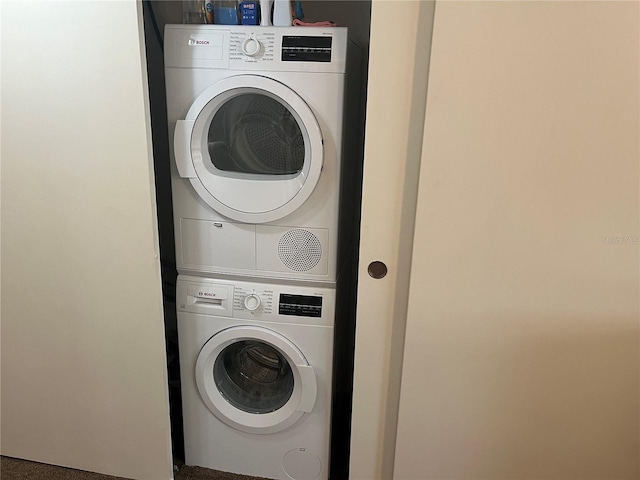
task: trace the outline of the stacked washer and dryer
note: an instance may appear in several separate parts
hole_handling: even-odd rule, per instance
[[[349,232],[347,207],[340,209],[342,179],[352,177],[342,156],[344,107],[348,41],[346,28],[166,25],[165,32],[165,71],[169,128],[172,145],[172,186],[178,279],[176,296],[186,463],[224,471],[277,479],[328,479],[336,283],[339,271],[339,243],[349,244],[344,232]]]

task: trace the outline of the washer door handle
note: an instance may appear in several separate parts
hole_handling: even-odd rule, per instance
[[[181,178],[196,178],[197,174],[195,170],[191,156],[191,148],[190,146],[192,133],[195,122],[190,120],[177,120],[174,132],[174,155],[177,169]]]
[[[307,365],[296,365],[301,378],[301,396],[300,401],[296,410],[304,412],[311,412],[315,404],[317,393],[317,386],[315,373],[312,367]]]

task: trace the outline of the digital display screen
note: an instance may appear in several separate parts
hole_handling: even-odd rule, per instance
[[[332,37],[328,36],[312,37],[314,36],[284,36],[282,40],[282,61],[322,62],[331,62],[331,57]]]
[[[286,294],[280,294],[279,303],[279,314],[284,315],[288,315],[312,317],[320,317],[322,310],[322,297],[318,296],[309,296]]]

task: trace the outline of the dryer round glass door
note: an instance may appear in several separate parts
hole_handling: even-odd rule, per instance
[[[253,433],[271,433],[283,430],[297,421],[304,413],[312,410],[315,403],[317,388],[315,374],[298,348],[282,335],[261,327],[239,326],[226,329],[213,336],[203,347],[196,362],[196,382],[202,399],[212,413],[223,422],[242,431]]]
[[[208,88],[198,97],[189,110],[184,121],[177,121],[174,139],[174,151],[179,173],[188,178],[199,196],[216,211],[234,220],[251,223],[264,223],[284,217],[299,208],[311,195],[320,177],[323,159],[323,149],[321,132],[314,114],[302,98],[285,85],[272,79],[255,75],[241,75],[224,79]]]

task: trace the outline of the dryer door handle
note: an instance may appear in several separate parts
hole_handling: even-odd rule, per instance
[[[176,165],[180,177],[185,178],[196,178],[197,176],[193,163],[191,155],[191,150],[190,146],[192,133],[195,121],[190,120],[177,120],[174,132],[174,153]]]
[[[312,412],[317,396],[317,384],[314,370],[311,366],[305,365],[296,365],[301,377],[301,396],[299,404],[295,410],[305,412]]]

